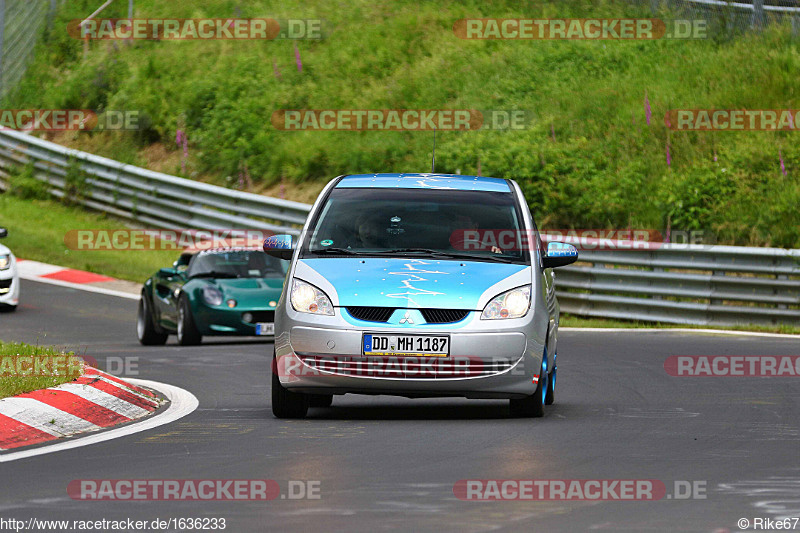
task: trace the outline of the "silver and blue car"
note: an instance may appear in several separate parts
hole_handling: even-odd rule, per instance
[[[272,410],[278,418],[303,418],[310,407],[330,407],[334,395],[351,393],[397,395],[412,398],[449,396],[490,399],[510,399],[511,415],[539,417],[555,398],[559,309],[554,290],[552,268],[575,262],[578,250],[566,243],[543,243],[521,190],[514,180],[443,174],[372,174],[340,176],[331,181],[320,194],[299,237],[275,234],[264,242],[265,253],[291,261],[275,314],[275,341],[272,378]]]
[[[19,303],[20,284],[15,257],[9,248],[0,243],[0,312],[16,310]],[[0,227],[0,238],[6,237],[8,232],[6,228]]]

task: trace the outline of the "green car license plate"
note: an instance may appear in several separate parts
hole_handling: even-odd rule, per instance
[[[256,335],[259,336],[270,335],[274,335],[275,327],[274,323],[256,323]]]

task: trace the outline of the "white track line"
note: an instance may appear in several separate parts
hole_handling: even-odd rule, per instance
[[[20,278],[25,280],[60,286],[80,290],[129,299],[138,300],[140,299],[140,295],[92,286],[89,284],[79,284],[46,278],[25,275],[20,272]]]
[[[165,411],[126,426],[88,435],[74,440],[58,442],[31,449],[8,453],[0,454],[0,463],[71,449],[126,436],[161,426],[179,419],[189,414],[195,410],[199,403],[196,397],[188,391],[174,386],[154,381],[138,379],[127,380],[137,385],[155,389],[166,397],[171,403]]]
[[[22,398],[10,397],[0,402],[0,413],[13,419],[44,432],[61,437],[83,432],[99,430],[101,427],[76,416],[32,398]],[[54,424],[49,423],[50,420],[56,420]]]

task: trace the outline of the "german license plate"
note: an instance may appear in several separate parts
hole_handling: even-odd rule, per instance
[[[256,323],[256,336],[270,335],[274,335],[275,327],[274,323]]]
[[[448,336],[408,335],[363,334],[363,356],[390,356],[394,355],[434,357],[448,357],[450,348]]]

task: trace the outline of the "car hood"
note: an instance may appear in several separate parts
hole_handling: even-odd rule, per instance
[[[0,244],[0,255],[4,255],[9,254],[11,253],[9,248],[2,244]]]
[[[331,297],[335,306],[368,306],[406,308],[481,309],[489,299],[508,289],[531,283],[530,266],[526,265],[462,260],[439,260],[408,258],[314,258],[300,260],[294,272],[295,276],[319,287]]]

